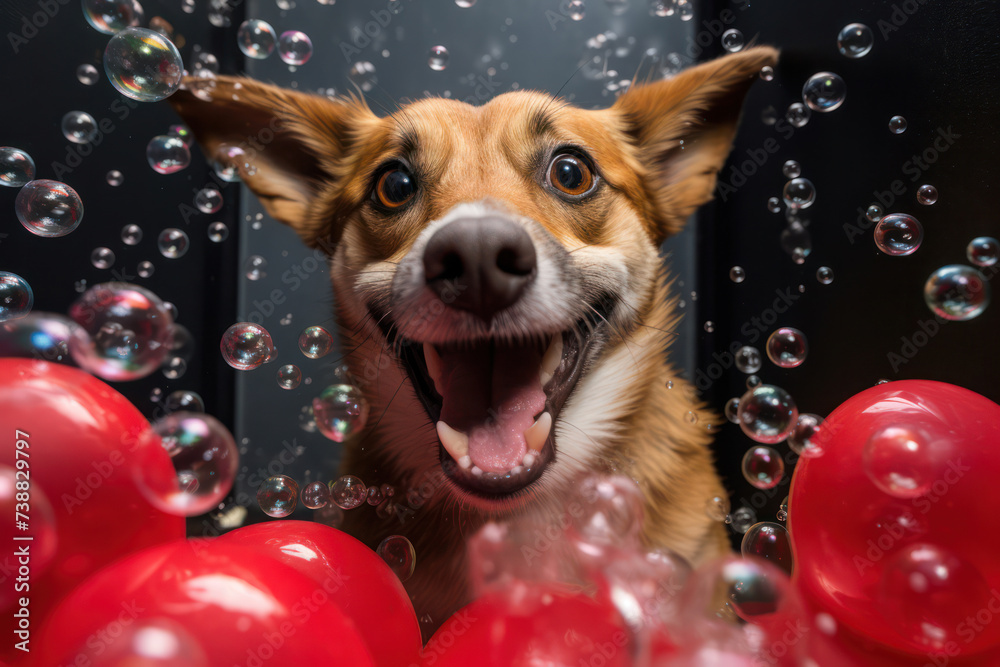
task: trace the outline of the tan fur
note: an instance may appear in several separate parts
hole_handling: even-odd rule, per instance
[[[408,587],[427,634],[468,598],[463,578],[466,539],[489,519],[520,512],[555,513],[571,488],[572,474],[588,470],[617,470],[637,479],[645,497],[644,539],[649,546],[673,549],[694,563],[728,549],[723,527],[705,516],[706,500],[725,492],[712,463],[709,446],[716,419],[665,358],[678,319],[657,254],[658,244],[709,198],[735,132],[742,99],[761,67],[776,62],[776,50],[760,46],[692,68],[672,79],[633,87],[609,109],[585,112],[538,92],[507,93],[478,108],[446,99],[422,99],[380,119],[359,100],[334,100],[283,90],[247,79],[221,77],[207,83],[188,79],[188,88],[170,99],[212,159],[224,144],[250,147],[238,165],[244,180],[275,218],[295,228],[307,243],[330,251],[342,349],[371,405],[370,429],[346,446],[343,469],[367,482],[392,485],[398,494],[379,513],[367,505],[347,513],[344,528],[373,547],[385,536],[403,533],[415,544],[419,565]],[[539,225],[571,254],[576,268],[589,278],[583,294],[606,281],[622,289],[621,304],[609,325],[609,339],[557,418],[554,442],[576,453],[508,503],[488,511],[462,497],[440,470],[436,431],[366,303],[388,304],[392,275],[423,229],[460,203],[484,200]],[[565,143],[581,146],[591,155],[605,183],[587,202],[572,206],[538,185],[537,157]],[[388,157],[407,159],[422,174],[423,194],[398,215],[386,216],[367,205],[373,171]],[[415,313],[386,313],[396,325],[407,327]]]

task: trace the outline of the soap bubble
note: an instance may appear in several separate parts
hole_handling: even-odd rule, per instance
[[[194,141],[193,133],[187,125],[181,124],[170,125],[167,136],[179,139],[189,148],[193,145]]]
[[[409,579],[415,570],[416,560],[415,548],[405,536],[395,535],[384,539],[377,548],[376,552],[397,576],[402,583]]]
[[[459,7],[464,8],[469,8],[475,5],[476,0],[455,0],[455,4]]]
[[[741,621],[752,621],[759,617],[765,619],[778,612],[784,616],[796,602],[797,598],[791,587],[787,574],[774,565],[757,558],[746,558],[736,555],[726,555],[703,564],[691,576],[683,590],[679,615],[686,620],[685,638],[689,641],[696,639],[690,635],[698,633],[703,641],[723,642],[728,635],[730,645],[708,653],[703,660],[683,663],[693,665],[750,665],[750,658],[718,660],[720,656],[734,655],[731,651],[744,656],[752,643],[751,637],[744,634],[743,628],[760,628],[754,625],[744,625]]]
[[[230,366],[238,370],[253,370],[264,364],[275,350],[271,336],[262,326],[248,322],[241,322],[230,326],[224,334],[221,340],[220,347],[223,357]]]
[[[195,194],[194,202],[199,211],[208,214],[217,212],[223,206],[223,197],[219,190],[213,187],[204,187]]]
[[[113,251],[106,247],[98,247],[93,250],[91,256],[91,262],[94,267],[100,269],[107,269],[114,265],[115,255]]]
[[[217,58],[213,53],[199,50],[199,47],[195,46],[194,54],[190,65],[193,76],[201,78],[211,78],[218,74],[220,70],[220,66]]]
[[[124,178],[122,172],[118,170],[109,170],[106,175],[106,181],[110,186],[115,187],[120,186],[123,182]]]
[[[794,128],[800,128],[806,125],[811,117],[811,113],[808,106],[800,102],[791,103],[786,112],[786,119]]]
[[[155,270],[155,266],[151,262],[147,260],[142,260],[137,265],[137,272],[140,277],[144,278],[148,278],[152,276]]]
[[[239,182],[241,179],[239,169],[243,165],[249,170],[251,166],[247,161],[247,156],[245,151],[241,147],[227,144],[221,144],[215,151],[214,159],[211,161],[213,169],[219,179],[228,182]]]
[[[571,0],[567,6],[568,13],[571,19],[575,21],[581,21],[585,16],[585,5],[584,0]]]
[[[0,271],[0,322],[6,322],[21,319],[28,315],[33,305],[33,292],[27,281],[19,275],[4,271]]]
[[[383,493],[380,487],[374,485],[367,488],[366,503],[372,506],[377,506],[385,500]]]
[[[932,205],[936,203],[938,199],[938,190],[932,185],[926,184],[919,187],[916,195],[918,203],[925,205]]]
[[[138,26],[144,17],[143,7],[135,0],[83,0],[82,5],[84,16],[88,23],[95,29],[104,34],[112,35],[127,28]]]
[[[889,125],[890,131],[894,134],[902,134],[907,128],[907,121],[903,116],[895,115],[890,118]]]
[[[734,355],[737,369],[744,373],[749,374],[755,373],[760,370],[762,363],[762,358],[759,350],[751,346],[742,346]]]
[[[85,85],[95,85],[99,79],[99,72],[92,64],[87,63],[79,66],[76,71],[78,80]]]
[[[370,92],[377,82],[376,71],[374,65],[367,61],[358,61],[352,65],[349,71],[349,78],[351,82],[357,86],[364,92]]]
[[[736,29],[729,29],[724,32],[721,39],[722,47],[728,52],[732,53],[740,51],[744,47],[745,41],[743,33]]]
[[[185,255],[189,247],[190,243],[188,235],[182,230],[175,228],[166,228],[158,235],[157,244],[159,250],[164,257],[172,259],[177,259]]]
[[[3,146],[0,150],[0,185],[20,188],[33,180],[36,172],[35,163],[27,152],[13,147]]]
[[[753,389],[761,385],[761,379],[756,374],[750,374],[746,379],[745,386],[746,384],[747,389]]]
[[[183,376],[187,369],[187,362],[181,357],[172,356],[167,358],[161,369],[165,377],[169,379],[177,379]]]
[[[756,521],[756,515],[752,508],[744,506],[736,509],[731,515],[730,520],[731,525],[735,531],[741,534],[745,533]]]
[[[218,243],[222,242],[228,238],[229,234],[228,227],[222,222],[218,221],[210,224],[207,229],[208,238],[212,241]]]
[[[277,39],[276,33],[272,26],[265,21],[257,19],[251,19],[243,22],[240,26],[237,33],[237,39],[241,52],[248,57],[256,59],[265,59],[274,51]]]
[[[816,195],[815,187],[811,181],[807,178],[799,177],[791,180],[786,183],[783,189],[783,198],[786,205],[790,207],[796,207],[800,209],[808,208],[814,203]]]
[[[769,211],[773,213],[777,213],[781,211],[781,200],[776,197],[770,197],[767,201],[767,207]]]
[[[981,236],[973,239],[968,245],[966,249],[967,257],[972,264],[981,267],[989,267],[995,265],[1000,257],[1000,241],[994,238],[985,236]]]
[[[756,488],[764,490],[773,488],[779,484],[784,474],[784,463],[779,453],[769,446],[759,445],[750,448],[743,457],[741,469],[745,479]]]
[[[31,181],[22,187],[15,199],[15,212],[20,222],[30,232],[41,237],[59,237],[67,235],[77,228],[83,218],[84,210],[82,202],[75,190],[63,183],[53,180],[42,179]]]
[[[914,253],[921,245],[923,238],[923,228],[919,221],[912,216],[900,213],[883,216],[876,226],[874,232],[875,243],[879,250],[886,254],[893,256],[905,256]]]
[[[299,493],[298,484],[290,477],[283,475],[278,475],[267,478],[260,486],[257,493],[257,502],[263,512],[269,516],[276,518],[283,518],[292,514],[297,505]]]
[[[805,361],[807,354],[807,342],[804,334],[795,328],[783,327],[774,331],[767,340],[766,351],[769,358],[773,363],[782,368],[793,368],[799,366]]]
[[[256,281],[267,276],[265,269],[267,265],[266,259],[259,255],[252,255],[243,262],[244,274],[248,280]]]
[[[787,160],[782,167],[782,172],[786,178],[792,179],[801,176],[801,164],[794,160]]]
[[[63,134],[67,140],[79,144],[86,144],[91,142],[98,134],[98,128],[96,120],[90,114],[83,111],[70,111],[65,114],[62,119],[61,126]]]
[[[694,15],[694,6],[691,0],[677,0],[676,6],[677,10],[676,11],[681,21],[689,21],[693,19]]]
[[[794,430],[798,417],[798,410],[791,396],[784,390],[777,386],[761,384],[748,391],[740,398],[739,409],[740,426],[746,435],[757,442],[771,444],[784,440]]]
[[[344,475],[331,484],[330,489],[331,500],[340,508],[346,510],[354,509],[360,506],[365,502],[367,495],[367,488],[361,479],[352,475]]]
[[[620,546],[638,546],[643,518],[642,495],[635,481],[628,477],[620,475],[589,474],[576,482],[575,486],[578,497],[583,501],[584,511],[569,518],[579,539],[591,549]]]
[[[774,80],[775,73],[773,67],[766,65],[761,68],[759,73],[759,77],[763,80],[768,82]]]
[[[727,402],[724,407],[724,413],[726,417],[731,423],[738,424],[739,422],[738,414],[739,402],[739,398],[735,397],[730,399]]]
[[[52,313],[38,312],[30,312],[23,316],[4,319],[4,312],[18,311],[23,295],[17,296],[8,303],[7,298],[10,294],[0,278],[0,357],[27,357],[61,363],[72,363],[69,354],[69,341],[73,330],[76,326],[75,322],[66,317]]]
[[[966,265],[948,265],[935,270],[925,283],[924,292],[925,301],[932,312],[939,316],[952,321],[965,321],[975,318],[985,310],[990,301],[991,289],[985,277],[980,271]]]
[[[741,553],[744,557],[753,556],[762,558],[779,567],[787,573],[791,574],[792,568],[792,552],[789,534],[785,527],[775,523],[767,522],[761,522],[750,527],[746,532],[741,543]]]
[[[937,475],[938,467],[934,450],[939,444],[932,441],[919,427],[900,424],[881,427],[870,436],[863,449],[862,460],[865,472],[871,481],[884,492],[896,498],[911,499],[921,496],[928,492]]]
[[[428,64],[432,70],[439,71],[444,70],[447,66],[449,59],[449,54],[447,50],[444,46],[437,45],[430,48]]]
[[[291,30],[282,33],[278,40],[277,47],[279,56],[282,61],[289,65],[297,66],[305,64],[311,57],[313,52],[313,46],[309,37],[301,31]]]
[[[317,397],[313,399],[312,405],[317,427],[324,436],[336,442],[342,442],[365,427],[369,412],[369,406],[361,391],[352,385],[339,384],[329,386]]]
[[[838,49],[842,55],[854,59],[863,57],[869,53],[874,43],[874,37],[872,32],[868,26],[860,23],[851,23],[842,28],[839,33],[837,39],[837,43]]]
[[[301,497],[303,505],[309,509],[321,509],[329,504],[331,500],[331,495],[329,486],[322,482],[316,481],[308,484],[302,488]]]
[[[147,160],[153,170],[161,174],[171,174],[186,168],[190,163],[191,157],[190,148],[181,138],[164,135],[159,135],[150,140],[147,146]]]
[[[278,386],[284,389],[289,390],[297,388],[301,382],[302,374],[300,369],[296,365],[289,364],[280,367],[276,374]]]
[[[741,266],[735,266],[730,269],[729,275],[730,279],[733,283],[741,283],[745,280],[746,276],[745,271]]]
[[[776,518],[780,521],[786,521],[788,517],[788,496],[786,496],[779,505],[779,509],[776,513]]]
[[[205,407],[204,399],[196,392],[188,390],[177,390],[169,394],[164,401],[164,409],[169,413],[182,412],[205,413]]]
[[[720,522],[725,522],[730,512],[730,502],[728,496],[715,496],[709,499],[706,503],[706,514],[710,519]]]
[[[138,244],[141,240],[143,235],[141,227],[135,224],[126,224],[121,231],[121,239],[126,245],[133,246]]]
[[[803,100],[813,110],[821,112],[833,111],[842,105],[846,97],[846,85],[842,78],[835,73],[827,72],[820,72],[810,77],[804,85],[802,93]]]
[[[168,353],[173,320],[166,306],[155,294],[144,288],[126,283],[102,283],[90,288],[71,305],[69,315],[81,328],[74,330],[70,345],[70,351],[75,362],[83,369],[106,380],[119,381],[136,379],[147,376],[159,368]]]
[[[826,443],[827,437],[823,430],[824,419],[814,414],[804,413],[799,415],[795,427],[788,436],[787,442],[791,450],[802,457],[817,457],[823,454],[823,447]]]
[[[876,204],[870,204],[866,210],[865,217],[872,222],[879,222],[882,218],[884,214],[884,211],[882,207]]]
[[[832,283],[834,279],[834,272],[830,267],[822,266],[817,269],[816,276],[817,281],[824,285],[828,285]]]
[[[179,89],[183,76],[183,63],[179,52],[172,42],[154,30],[131,27],[123,30],[110,39],[104,53],[104,67],[110,82],[123,95],[142,102],[154,102],[164,99]]]
[[[327,330],[319,326],[310,326],[302,331],[298,340],[299,349],[305,356],[311,359],[317,359],[322,357],[329,353],[333,346],[333,338]]]

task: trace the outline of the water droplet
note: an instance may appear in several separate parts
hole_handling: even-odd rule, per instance
[[[798,410],[792,397],[784,390],[777,386],[761,384],[748,391],[740,398],[738,414],[741,428],[748,437],[757,442],[768,444],[779,443],[790,434],[797,424]]]
[[[307,357],[313,359],[321,358],[330,352],[333,346],[333,338],[327,330],[319,326],[310,326],[302,331],[298,340],[299,350]]]
[[[810,109],[805,104],[798,102],[790,104],[786,112],[786,119],[789,124],[796,128],[801,128],[807,124],[811,116]]]
[[[237,41],[241,52],[249,58],[258,59],[265,59],[273,52],[276,46],[277,37],[274,29],[268,22],[258,19],[250,19],[243,22],[239,27],[237,34]]]
[[[304,486],[301,493],[301,499],[304,506],[310,509],[319,509],[324,507],[331,502],[331,494],[329,486],[326,483],[315,481]]]
[[[296,365],[288,364],[279,368],[276,375],[279,387],[288,390],[294,389],[298,387],[301,381],[302,376],[301,371]]]
[[[895,115],[890,118],[889,125],[890,131],[894,134],[902,134],[907,128],[907,121],[903,116]]]
[[[444,46],[437,45],[430,48],[428,63],[431,70],[440,71],[444,70],[447,66],[449,58],[449,54],[447,50]]]
[[[799,415],[795,427],[788,436],[787,442],[791,450],[800,456],[809,457],[816,457],[823,454],[823,447],[826,441],[826,436],[822,429],[824,420],[816,414],[804,413]]]
[[[410,578],[415,570],[416,560],[415,548],[405,536],[394,535],[386,538],[380,543],[377,549],[377,553],[387,564],[400,580],[404,582]]]
[[[328,386],[318,397],[313,399],[312,405],[317,427],[325,437],[336,442],[342,442],[365,427],[369,412],[369,406],[361,391],[352,385],[340,384]]]
[[[745,270],[739,266],[735,266],[730,269],[729,276],[731,281],[738,284],[743,282],[746,277]]]
[[[112,37],[104,51],[104,68],[111,83],[123,95],[142,102],[152,102],[164,99],[179,89],[183,75],[183,63],[179,52],[174,44],[158,32],[144,28],[128,27]]]
[[[822,266],[816,270],[816,280],[822,284],[827,285],[832,283],[834,279],[834,272],[830,267]]]
[[[756,488],[764,490],[773,488],[779,484],[784,475],[784,463],[779,453],[771,447],[761,445],[750,448],[743,457],[741,470],[747,482]]]
[[[743,33],[736,29],[729,29],[724,32],[721,39],[722,47],[728,52],[732,53],[740,51],[744,47],[745,41]]]
[[[299,490],[298,484],[290,477],[283,475],[268,477],[260,486],[257,493],[257,502],[263,512],[269,516],[276,518],[287,517],[293,513],[297,505]]]
[[[917,219],[907,214],[895,213],[883,217],[876,226],[874,232],[875,243],[879,250],[888,255],[895,256],[905,256],[914,253],[921,245],[923,238],[923,227]]]
[[[346,510],[354,509],[360,506],[366,501],[367,495],[367,487],[360,478],[352,475],[344,475],[331,484],[331,499],[340,508]]]
[[[938,190],[932,185],[926,184],[919,187],[916,194],[918,203],[925,205],[932,205],[936,203],[938,199]]]
[[[791,179],[798,178],[801,174],[801,166],[796,160],[789,160],[784,163],[782,170],[785,177]]]
[[[19,275],[4,271],[0,271],[0,322],[6,322],[21,319],[28,315],[33,305],[33,291],[27,281]]]
[[[229,230],[225,223],[217,221],[210,224],[207,229],[207,234],[209,239],[214,242],[219,243],[227,239],[229,235]]]
[[[783,327],[774,331],[769,337],[766,344],[766,352],[769,358],[773,363],[782,368],[793,368],[799,366],[805,361],[807,354],[807,343],[805,335],[797,329],[789,327]]]
[[[77,228],[82,219],[84,211],[81,199],[74,189],[63,183],[51,180],[42,179],[31,181],[22,187],[16,196],[15,205],[16,214],[20,222],[30,232],[41,237],[59,237],[67,235]]]
[[[784,201],[787,206],[802,209],[810,207],[814,203],[816,196],[815,185],[807,178],[798,177],[791,180],[786,183],[783,189],[783,197]]]
[[[279,56],[283,62],[289,65],[298,66],[305,64],[311,58],[313,51],[313,46],[309,37],[304,33],[300,31],[291,30],[282,33],[278,40],[277,47]]]
[[[160,135],[151,139],[147,146],[146,156],[149,164],[153,170],[161,174],[171,174],[186,168],[190,164],[191,154],[188,145],[180,138],[167,135]]]
[[[734,355],[736,368],[744,373],[749,374],[755,373],[760,370],[762,363],[762,358],[759,350],[751,346],[742,346]]]
[[[939,316],[952,321],[965,321],[975,318],[983,312],[990,303],[991,290],[986,278],[981,272],[972,267],[961,265],[948,265],[935,270],[925,283],[924,292],[925,301],[932,312]]]
[[[230,366],[238,370],[253,370],[264,364],[275,350],[270,334],[261,326],[247,322],[242,322],[230,326],[224,334],[221,340],[220,347],[223,357]]]
[[[157,245],[160,252],[165,258],[177,259],[186,254],[190,244],[189,238],[185,232],[176,228],[166,228],[158,236]]]

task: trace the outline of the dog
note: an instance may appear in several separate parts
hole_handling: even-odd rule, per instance
[[[209,158],[235,168],[272,217],[294,228],[306,244],[328,252],[342,351],[372,410],[367,431],[346,443],[341,472],[395,488],[399,521],[366,505],[346,513],[343,528],[373,548],[390,534],[408,536],[418,556],[415,574],[405,583],[427,636],[470,596],[463,576],[467,540],[484,522],[530,512],[558,514],[575,478],[587,471],[617,471],[635,478],[644,497],[643,541],[648,547],[669,548],[694,564],[729,550],[723,525],[706,515],[706,501],[726,493],[712,463],[710,427],[719,421],[670,364],[666,352],[679,317],[657,249],[711,194],[734,139],[745,95],[763,66],[777,62],[775,49],[758,46],[686,69],[672,78],[635,84],[606,109],[582,110],[543,92],[509,91],[478,107],[444,98],[419,99],[379,118],[358,96],[334,99],[274,87],[246,78],[190,79],[169,99]]]

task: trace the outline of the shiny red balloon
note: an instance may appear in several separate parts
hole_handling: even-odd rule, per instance
[[[41,567],[45,558],[40,539],[37,566],[26,583],[10,575],[0,584],[5,590],[0,600],[29,599],[31,627],[35,629],[56,601],[92,573],[116,559],[140,549],[184,536],[184,519],[164,513],[150,505],[136,487],[132,472],[135,465],[143,466],[150,474],[174,478],[174,469],[144,417],[127,399],[103,382],[75,368],[30,359],[0,358],[0,464],[29,472],[31,484],[44,491],[51,505],[52,515],[46,518],[40,494],[37,507],[29,489],[27,531],[17,531],[29,536],[54,521],[58,546],[46,568]],[[11,639],[20,624],[9,608],[4,610],[0,634]],[[13,641],[3,641],[0,658],[24,657],[12,647]],[[27,590],[14,590],[20,584],[30,586]],[[14,549],[8,542],[3,549],[9,553]],[[3,519],[14,523],[13,513]]]
[[[443,624],[430,640],[424,650],[423,666],[450,667],[533,667],[537,665],[584,665],[599,664],[608,667],[626,667],[632,665],[630,640],[617,610],[609,604],[598,602],[585,595],[569,593],[557,585],[516,581],[507,590],[490,592],[464,607]]]
[[[378,665],[396,665],[403,667],[418,662],[421,646],[420,628],[411,602],[399,579],[375,552],[356,539],[339,530],[314,522],[286,520],[269,522],[242,527],[220,537],[216,542],[252,549],[292,567],[313,580],[325,593],[331,603],[336,605],[354,622]]]
[[[991,526],[996,526],[997,471],[1000,467],[1000,406],[966,389],[938,382],[909,380],[878,385],[847,400],[828,417],[822,428],[823,455],[799,460],[789,500],[789,527],[795,555],[795,585],[814,607],[830,614],[846,637],[853,634],[913,656],[982,656],[1000,650],[1000,559]]]
[[[353,622],[335,605],[328,601],[322,588],[309,577],[284,564],[244,547],[207,540],[184,540],[147,549],[115,563],[88,579],[58,605],[38,635],[39,665],[88,664],[112,648],[118,637],[128,636],[133,627],[155,625],[180,628],[188,653],[204,656],[208,665],[243,665],[261,667],[265,665],[343,665],[353,667],[374,667],[374,663]]]

